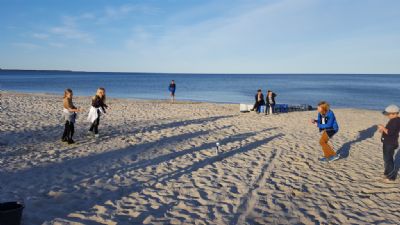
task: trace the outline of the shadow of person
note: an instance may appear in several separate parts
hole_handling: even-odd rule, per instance
[[[346,158],[349,156],[351,147],[354,144],[363,141],[367,139],[372,138],[377,130],[377,126],[375,125],[372,126],[362,131],[359,131],[359,135],[357,138],[357,139],[350,141],[344,144],[344,145],[336,152],[340,154],[341,158]]]

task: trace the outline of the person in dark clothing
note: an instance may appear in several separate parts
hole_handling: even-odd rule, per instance
[[[266,97],[266,115],[271,114],[271,115],[274,114],[274,108],[276,103],[275,98],[277,95],[270,90],[268,90]]]
[[[255,97],[255,103],[253,108],[252,111],[256,111],[258,114],[260,111],[260,107],[263,105],[265,105],[264,98],[263,93],[262,95],[262,91],[263,90],[259,89],[256,94]]]
[[[173,102],[175,102],[175,97],[176,85],[174,80],[172,80],[169,86],[169,89],[172,103]]]
[[[68,142],[68,144],[73,144],[74,142],[72,138],[74,134],[74,125],[76,118],[77,114],[75,114],[81,110],[76,107],[75,107],[72,101],[73,93],[71,89],[66,89],[64,92],[63,104],[64,108],[63,111],[63,115],[65,119],[65,126],[63,134],[61,138],[62,142]]]
[[[98,129],[100,121],[100,118],[101,114],[105,114],[108,107],[105,103],[106,99],[105,89],[100,87],[97,91],[96,95],[92,98],[92,105],[91,109],[89,113],[89,118],[88,118],[92,123],[90,127],[89,131],[94,133],[96,138],[99,137],[99,133]]]
[[[399,141],[398,143],[400,129],[400,125],[399,108],[395,105],[389,105],[382,114],[386,115],[389,119],[389,121],[386,126],[382,125],[378,125],[378,130],[382,135],[381,140],[383,144],[383,152],[384,168],[384,173],[385,181],[392,181],[396,179],[397,173],[394,162],[394,155],[395,151],[399,146]]]

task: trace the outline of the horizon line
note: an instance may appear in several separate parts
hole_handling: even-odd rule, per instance
[[[305,72],[299,73],[286,73],[282,72],[276,73],[208,73],[186,72],[142,72],[138,71],[134,72],[130,71],[90,71],[78,70],[56,69],[8,69],[0,68],[0,71],[21,71],[44,72],[58,72],[81,73],[120,73],[129,74],[127,73],[134,74],[169,74],[186,75],[184,74],[191,75],[400,75],[400,73],[343,73],[339,73],[319,72],[303,73]]]

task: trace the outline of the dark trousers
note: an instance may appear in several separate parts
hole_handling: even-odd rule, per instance
[[[98,117],[92,124],[89,130],[90,131],[95,133],[96,134],[100,133],[98,132],[98,128],[100,120],[100,113],[98,110]]]
[[[264,102],[260,101],[261,102],[256,102],[254,105],[253,109],[254,111],[259,112],[261,106],[264,105]]]
[[[394,164],[394,153],[395,151],[398,147],[398,145],[388,144],[383,144],[383,154],[384,166],[385,170],[384,171],[384,175],[389,179],[393,180],[396,178],[397,172],[396,174],[397,171]]]
[[[71,121],[66,121],[64,131],[63,133],[62,140],[67,140],[65,141],[72,140],[72,138],[74,134],[74,123],[70,122]]]
[[[275,112],[275,108],[274,110],[275,104],[268,104],[267,107],[266,112],[267,116],[269,114],[274,114]]]

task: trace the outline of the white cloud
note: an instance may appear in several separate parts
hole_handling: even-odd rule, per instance
[[[54,27],[49,30],[53,34],[61,36],[62,38],[69,39],[73,39],[81,41],[87,43],[94,43],[94,40],[90,34],[86,32],[80,30],[76,24],[77,18],[73,17],[64,17],[63,20],[63,24],[60,26]]]
[[[154,7],[150,7],[145,5],[137,4],[125,4],[127,5],[115,6],[110,6],[106,7],[103,11],[98,14],[98,23],[106,23],[115,20],[122,19],[129,15],[134,13],[141,14],[148,14],[153,15],[159,12],[161,10],[159,9]]]
[[[65,44],[56,42],[51,42],[50,41],[49,46],[59,48],[64,48],[65,46]]]
[[[49,38],[49,35],[44,33],[34,33],[32,36],[37,39],[39,39],[44,40]]]
[[[40,48],[40,46],[32,43],[26,42],[15,42],[17,43],[12,43],[12,45],[17,47],[22,48],[26,50],[34,50]]]
[[[228,15],[218,15],[214,18],[201,21],[197,23],[184,26],[169,26],[163,35],[153,36],[148,30],[136,29],[130,39],[126,40],[126,45],[133,53],[134,60],[138,60],[140,66],[147,65],[147,61],[152,62],[157,61],[161,71],[181,72],[185,71],[208,72],[223,72],[228,70],[234,72],[241,67],[243,71],[253,71],[245,61],[255,61],[260,64],[261,58],[268,58],[280,46],[274,46],[276,38],[293,35],[303,28],[298,26],[293,16],[297,14],[314,3],[314,0],[300,0],[298,1],[280,1],[268,4],[264,3],[245,10],[239,4],[236,9],[231,9]],[[182,15],[176,15],[182,20]],[[267,68],[262,65],[257,68]],[[152,68],[142,69],[152,71]],[[190,16],[190,12],[183,13]],[[300,21],[301,17],[296,19]]]

